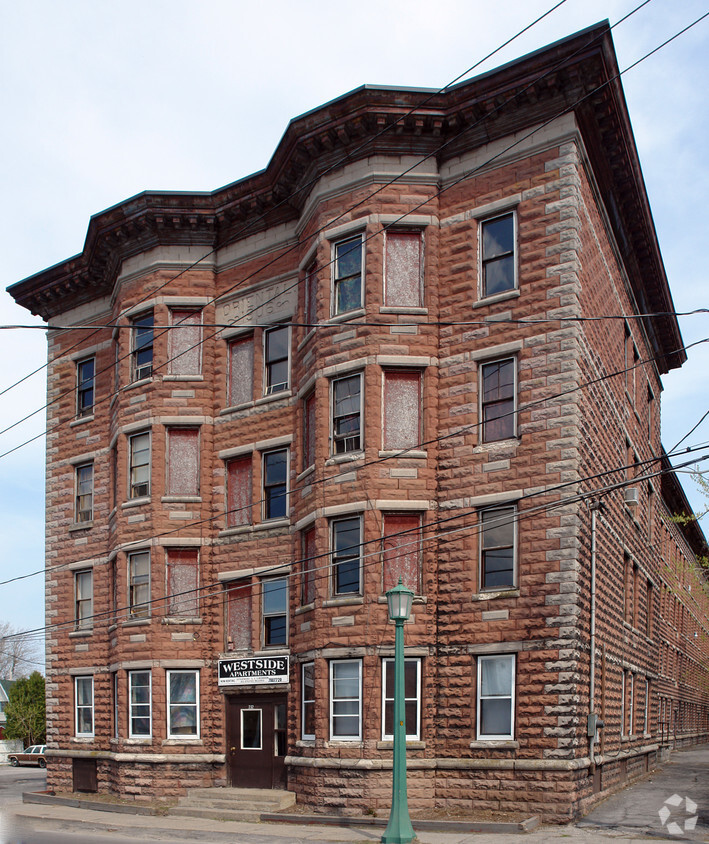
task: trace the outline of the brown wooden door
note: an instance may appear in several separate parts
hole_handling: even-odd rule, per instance
[[[228,776],[230,785],[237,787],[270,788],[284,788],[286,784],[284,760],[286,753],[286,695],[255,696],[249,695],[234,695],[226,698]]]

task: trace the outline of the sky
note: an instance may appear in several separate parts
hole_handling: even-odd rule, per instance
[[[239,0],[122,0],[121,4],[89,0],[0,0],[0,111],[4,126],[0,139],[0,325],[43,325],[13,301],[4,288],[82,251],[90,216],[144,190],[209,191],[265,168],[290,119],[364,84],[443,88],[553,6],[556,0],[375,0],[335,4],[321,0],[246,2]],[[706,86],[709,77],[709,17],[624,75],[623,84],[667,274],[678,313],[709,307],[709,282],[700,248],[707,238],[705,212],[709,173],[705,152],[709,126]],[[46,334],[40,329],[0,330],[0,430],[24,420],[0,436],[0,582],[42,570],[44,562],[44,429]],[[620,67],[627,68],[709,10],[709,0],[651,0],[612,31]],[[607,18],[613,25],[639,5],[642,0],[566,0],[555,11],[469,74],[484,72]],[[709,343],[690,348],[684,367],[665,376],[662,403],[663,442],[668,451],[699,421],[709,406],[705,389],[709,360]],[[0,585],[0,620],[27,631],[44,625],[43,577],[34,575]],[[679,318],[686,345],[709,337],[709,313]],[[705,504],[691,476],[680,476],[695,510]],[[709,443],[708,419],[682,445]],[[14,382],[38,369],[18,387]]]

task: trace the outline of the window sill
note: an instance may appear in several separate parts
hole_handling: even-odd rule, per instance
[[[296,347],[296,351],[300,352],[303,347],[315,336],[316,332],[316,328],[311,328],[305,336]]]
[[[204,376],[200,374],[186,375],[181,375],[169,374],[163,376],[162,380],[165,381],[176,382],[176,381],[199,382],[204,380]]]
[[[378,453],[379,458],[391,458],[398,457],[404,459],[427,459],[428,455],[427,451],[412,449],[407,449],[386,450],[380,450]]]
[[[300,483],[303,480],[315,472],[315,465],[313,464],[308,467],[302,472],[296,476],[296,483]]]
[[[201,738],[197,737],[189,738],[180,737],[176,738],[169,738],[161,742],[162,746],[204,746]]]
[[[428,308],[419,306],[380,306],[379,313],[384,314],[418,315],[423,316],[428,315]]]
[[[407,738],[406,743],[406,750],[424,750],[426,747],[426,742],[416,739],[411,739]],[[377,742],[376,748],[380,750],[393,750],[393,739],[384,739]]]
[[[253,526],[253,531],[260,531],[272,529],[278,529],[290,526],[290,519],[286,518],[281,518],[279,519],[274,519],[259,523]]]
[[[291,389],[280,391],[262,397],[254,401],[254,406],[260,406],[283,399],[290,399],[292,396],[292,392]]]
[[[427,604],[427,596],[419,595],[414,595],[412,602],[414,604],[424,605]],[[377,603],[382,604],[387,604],[387,599],[386,594],[377,597]]]
[[[92,528],[94,523],[93,520],[91,520],[84,522],[76,522],[69,526],[68,531],[72,533],[84,530],[88,530]]]
[[[506,598],[518,598],[520,595],[520,591],[518,587],[516,588],[512,588],[497,590],[493,590],[475,593],[471,594],[471,601],[485,601]]]
[[[152,736],[147,736],[145,737],[130,737],[123,740],[123,746],[152,746]]]
[[[151,377],[133,381],[125,386],[123,389],[126,391],[139,388],[144,387],[152,383],[154,379],[151,375]]]
[[[245,410],[253,408],[255,404],[253,400],[247,402],[236,405],[230,406],[223,409],[219,413],[220,416],[226,415]]]
[[[490,748],[507,749],[519,749],[519,742],[511,739],[478,739],[469,743],[469,747],[472,749],[486,749]]]
[[[202,496],[185,495],[183,496],[163,496],[161,499],[161,503],[165,504],[178,503],[202,503]]]
[[[359,595],[360,596],[342,597],[334,597],[323,601],[322,606],[325,607],[336,607],[352,605],[361,605],[365,602],[363,596]]]
[[[336,324],[367,315],[364,307],[361,307],[344,313],[332,315],[324,324],[325,325]]]
[[[74,736],[70,738],[70,743],[83,744],[88,744],[93,743],[95,739],[94,734],[89,736]]]
[[[363,748],[364,744],[361,738],[357,737],[350,739],[339,737],[341,738],[334,739],[324,742],[324,748],[344,748],[346,747],[351,748]]]
[[[140,506],[151,502],[150,496],[143,496],[138,498],[123,502],[120,506],[122,510]]]
[[[95,418],[93,414],[78,418],[70,422],[70,428],[79,426],[93,422]]]
[[[121,623],[122,628],[132,627],[146,626],[151,623],[151,618],[138,618],[136,619],[131,619]]]
[[[358,449],[357,451],[347,452],[340,454],[334,455],[327,459],[325,463],[326,466],[337,465],[344,463],[353,462],[364,459],[364,449]]]
[[[519,298],[521,294],[519,288],[514,289],[486,297],[482,297],[477,301],[472,303],[472,308],[478,308],[515,298]]]
[[[87,629],[85,630],[78,630],[72,631],[68,634],[70,639],[74,639],[91,637],[93,634],[93,629]]]
[[[316,746],[316,741],[314,737],[313,738],[296,740],[295,747],[311,748]]]
[[[187,624],[200,625],[204,622],[201,617],[191,617],[167,616],[162,619],[162,625],[185,625]]]
[[[243,535],[249,533],[253,532],[254,526],[249,524],[249,525],[238,526],[227,528],[219,532],[218,535],[220,537],[227,537]]]
[[[300,615],[312,611],[315,607],[315,601],[307,604],[299,606],[295,610],[295,615]]]

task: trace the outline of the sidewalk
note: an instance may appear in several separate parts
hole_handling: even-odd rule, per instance
[[[669,762],[637,783],[608,798],[578,823],[561,826],[544,826],[527,833],[478,833],[467,831],[417,831],[419,844],[547,844],[552,841],[586,844],[612,838],[618,844],[661,838],[668,840],[709,842],[709,745],[674,752]],[[292,844],[355,842],[361,844],[380,841],[382,827],[339,827],[308,823],[307,816],[298,824],[219,821],[182,817],[125,814],[62,806],[14,802],[0,808],[0,844],[121,844],[154,841],[182,843],[197,841],[209,844]],[[692,827],[692,818],[696,816],[696,826]],[[671,798],[676,794],[680,802]]]

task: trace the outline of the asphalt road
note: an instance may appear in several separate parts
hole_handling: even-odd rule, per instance
[[[22,793],[26,791],[43,791],[46,787],[46,770],[35,767],[23,766],[15,768],[8,765],[0,765],[0,807],[22,798]]]

